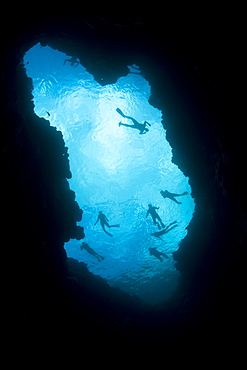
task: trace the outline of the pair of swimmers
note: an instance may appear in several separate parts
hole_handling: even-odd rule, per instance
[[[166,229],[173,224],[173,223],[167,226],[167,228],[166,228],[156,210],[160,209],[159,208],[159,207],[152,206],[152,204],[149,204],[148,206],[149,208],[146,214],[146,219],[150,213],[153,220],[154,225],[157,225],[159,230],[163,229],[165,229],[160,232],[152,234],[150,235],[158,234],[163,235],[162,232],[165,233],[164,230],[168,230]],[[172,200],[178,204],[182,204],[180,201],[179,203],[175,197],[182,196],[188,194],[188,192],[185,192],[181,194],[171,193],[169,191],[165,190],[166,191],[161,190],[160,192],[161,194],[164,198],[168,198]],[[167,232],[170,231],[169,229]]]
[[[153,220],[154,225],[157,225],[160,231],[155,232],[150,235],[153,236],[161,240],[162,240],[161,236],[167,233],[173,229],[178,226],[176,221],[175,221],[171,223],[167,226],[164,225],[161,219],[156,210],[160,208],[159,207],[155,207],[150,204],[149,203],[149,208],[147,212],[146,217],[150,214]],[[149,250],[150,255],[154,256],[162,262],[163,261],[162,257],[168,258],[168,256],[164,253],[157,250],[157,247],[150,247]]]
[[[109,221],[102,211],[99,211],[98,217],[94,225],[95,225],[100,221],[101,226],[104,232],[110,236],[114,236],[107,231],[106,232],[105,226],[109,227],[107,228],[116,227],[120,227],[119,223],[115,225],[111,225],[110,226]],[[82,243],[80,247],[81,250],[85,250],[90,254],[98,259],[99,262],[103,260],[104,258],[104,257],[100,255],[91,248],[87,243],[83,242]]]
[[[148,206],[149,208],[147,212],[146,217],[147,218],[149,214],[150,214],[153,220],[154,225],[157,225],[160,231],[155,232],[151,234],[153,236],[161,240],[162,240],[162,236],[178,226],[176,221],[170,223],[166,228],[156,210],[160,209],[158,208],[160,207],[155,207],[150,204]],[[178,204],[182,204],[183,203],[176,201],[178,200],[174,197],[182,196],[188,194],[188,192],[185,192],[181,194],[171,193],[169,191],[165,190],[165,191],[161,190],[160,193],[164,198],[168,198],[172,200]],[[162,257],[168,258],[168,256],[164,253],[157,250],[157,247],[151,247],[153,248],[149,248],[150,255],[154,256],[162,262],[163,261]]]
[[[87,243],[83,242],[82,243],[80,246],[80,249],[83,250],[83,249],[87,251],[88,253],[97,258],[99,262],[105,259],[106,258],[100,255],[90,247]],[[165,253],[158,251],[157,252],[157,247],[152,247],[154,248],[149,248],[150,255],[152,255],[154,256],[162,262],[163,261],[161,257],[162,256],[163,256],[168,259],[168,257]]]

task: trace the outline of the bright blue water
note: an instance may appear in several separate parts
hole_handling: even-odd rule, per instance
[[[170,297],[177,285],[179,273],[175,268],[172,254],[187,233],[186,229],[193,216],[195,204],[191,194],[189,180],[172,161],[172,150],[166,138],[166,133],[162,124],[162,112],[149,104],[151,89],[150,85],[142,76],[137,66],[130,66],[128,75],[119,78],[116,83],[103,86],[96,82],[91,74],[83,66],[83,61],[77,66],[73,66],[67,61],[64,66],[64,60],[71,58],[61,52],[37,44],[26,53],[24,60],[27,75],[33,79],[33,98],[36,114],[50,121],[51,125],[62,131],[65,142],[69,149],[69,157],[72,176],[70,187],[76,192],[76,200],[84,211],[83,218],[80,223],[85,229],[85,242],[105,259],[101,261],[80,248],[81,241],[71,240],[65,245],[67,256],[85,262],[91,272],[106,279],[110,285],[119,287],[131,294],[138,294],[144,301],[155,303]],[[157,211],[165,226],[176,220],[178,226],[165,235],[160,240],[149,234],[159,231],[152,221],[152,217],[145,218],[149,203],[160,208]],[[152,125],[146,135],[140,135],[139,131],[123,126],[119,127],[119,122],[133,124],[130,120],[122,117],[115,111],[119,107],[125,114],[133,117],[140,123],[147,121]],[[112,237],[104,233],[99,223],[94,226],[99,210],[106,214],[110,224],[120,224],[119,228],[106,229],[114,236]],[[189,192],[178,199],[183,204],[177,204],[168,198],[164,199],[160,194],[161,189],[176,193]],[[163,262],[149,254],[149,247],[157,247],[157,250],[166,254],[168,258],[162,257]],[[166,117],[164,113],[163,121],[166,126]]]

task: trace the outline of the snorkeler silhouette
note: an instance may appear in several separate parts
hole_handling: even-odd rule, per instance
[[[146,214],[146,218],[147,218],[149,214],[150,214],[153,220],[154,225],[157,225],[159,230],[162,228],[165,228],[165,226],[162,221],[160,217],[157,213],[156,210],[160,209],[158,208],[160,207],[155,207],[150,204],[148,206],[149,208]],[[158,220],[159,222],[156,221]]]
[[[154,233],[149,234],[152,236],[154,236],[160,239],[161,240],[162,240],[161,236],[167,233],[179,225],[175,224],[178,222],[176,221],[175,221],[171,223],[166,227],[162,230]],[[172,227],[170,226],[173,225]]]
[[[82,243],[80,246],[81,251],[82,250],[85,249],[88,253],[97,258],[99,262],[100,262],[100,261],[105,259],[106,258],[100,255],[91,248],[87,243],[83,242]]]
[[[160,257],[162,256],[166,258],[167,260],[168,258],[168,257],[165,253],[161,252],[160,253],[157,249],[157,247],[152,247],[154,248],[149,248],[150,255],[153,255],[154,256],[162,262],[163,262],[163,259]]]
[[[131,116],[127,116],[122,112],[120,108],[117,108],[116,111],[124,118],[130,119],[133,123],[133,125],[125,124],[121,122],[119,122],[119,127],[122,126],[129,127],[134,129],[138,129],[140,131],[139,134],[146,134],[149,130],[150,129],[146,128],[147,123],[150,127],[151,125],[146,121],[142,124],[138,122],[133,118]]]
[[[113,225],[109,225],[108,221],[109,221],[106,216],[101,212],[103,211],[99,211],[99,214],[97,220],[94,225],[95,225],[100,221],[103,231],[107,234],[112,237],[113,235],[108,232],[105,230],[105,226],[110,227],[108,228],[115,227],[120,227],[120,225],[119,224]]]
[[[63,65],[67,64],[65,63],[68,62],[69,62],[71,66],[77,67],[80,63],[80,60],[74,56],[73,56],[69,59],[65,59]]]
[[[175,197],[187,195],[188,193],[189,192],[185,192],[181,194],[171,193],[169,191],[165,190],[166,191],[161,190],[160,193],[164,198],[168,198],[172,200],[178,204],[182,204],[182,203],[177,201],[175,198]]]

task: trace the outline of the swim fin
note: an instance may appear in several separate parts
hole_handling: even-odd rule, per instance
[[[116,228],[120,227],[120,224],[115,224],[117,225],[111,225],[111,227],[118,227]]]
[[[123,117],[125,117],[124,113],[122,112],[120,108],[117,108],[116,111]]]

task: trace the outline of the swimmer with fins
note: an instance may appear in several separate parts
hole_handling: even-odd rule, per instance
[[[94,225],[95,225],[100,221],[101,226],[104,232],[110,236],[112,237],[114,236],[105,230],[105,226],[110,227],[108,228],[115,227],[120,227],[120,225],[119,224],[113,225],[109,225],[108,221],[109,221],[106,216],[101,212],[103,211],[99,211],[99,214],[97,220]]]
[[[128,128],[138,129],[140,131],[139,134],[145,134],[150,130],[145,126],[147,125],[152,126],[146,121],[142,124],[136,121],[133,117],[125,115],[121,110],[122,109],[118,108],[115,110],[124,118],[130,119],[133,123],[133,125],[127,124],[125,124],[121,122],[119,122],[119,127],[121,126],[130,127]]]
[[[162,221],[156,210],[160,209],[159,208],[159,207],[152,206],[152,204],[150,204],[148,205],[149,209],[147,210],[146,217],[147,218],[149,214],[150,214],[153,220],[153,224],[158,226],[158,229],[161,230],[163,228],[165,228],[165,226]]]
[[[152,233],[149,235],[156,237],[161,240],[162,240],[161,236],[167,233],[173,229],[178,226],[177,223],[177,221],[175,221],[171,223],[166,227],[164,229],[157,232]]]
[[[178,204],[182,204],[182,203],[177,201],[175,198],[176,197],[183,196],[188,194],[188,192],[185,192],[181,194],[172,193],[166,190],[165,191],[161,190],[160,193],[163,197],[164,198],[168,198],[177,203]]]
[[[151,247],[153,248],[149,248],[150,255],[152,255],[158,259],[162,262],[163,262],[163,259],[160,257],[162,256],[166,258],[167,259],[169,258],[165,253],[161,252],[160,253],[157,249],[157,247]]]
[[[63,65],[64,65],[68,62],[69,62],[71,66],[76,67],[80,64],[80,61],[77,57],[73,56],[69,59],[65,59]]]
[[[105,259],[106,258],[100,255],[91,248],[87,243],[83,242],[82,243],[80,246],[80,249],[83,250],[83,249],[87,251],[88,253],[97,258],[99,262]]]

